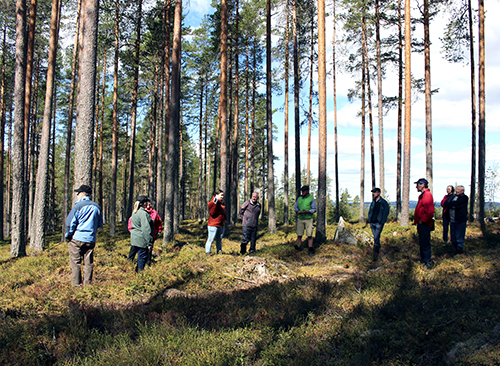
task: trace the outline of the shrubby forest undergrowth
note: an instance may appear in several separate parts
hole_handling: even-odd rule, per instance
[[[0,243],[0,365],[370,365],[500,365],[500,268],[499,259],[500,223],[491,224],[484,235],[475,224],[467,227],[466,254],[455,257],[453,247],[442,242],[440,224],[432,235],[434,267],[429,270],[419,264],[418,240],[415,227],[401,227],[395,223],[387,223],[382,236],[382,251],[378,262],[371,261],[371,243],[356,246],[333,243],[335,226],[328,226],[326,243],[317,248],[315,256],[309,257],[306,250],[298,252],[294,250],[295,231],[293,226],[281,226],[276,234],[269,234],[264,226],[259,232],[256,256],[239,256],[240,226],[235,227],[223,242],[224,254],[207,257],[203,249],[207,229],[196,221],[186,221],[171,246],[161,249],[161,239],[157,242],[156,255],[151,266],[141,273],[135,274],[135,265],[126,259],[130,243],[129,236],[123,233],[114,238],[109,237],[106,228],[99,233],[95,254],[94,283],[84,288],[72,288],[66,243],[60,243],[60,233],[49,236],[46,251],[16,259],[9,259],[9,241]],[[370,231],[368,226],[357,224],[348,226],[352,232]]]

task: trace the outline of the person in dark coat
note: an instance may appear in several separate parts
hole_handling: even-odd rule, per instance
[[[468,197],[464,193],[464,186],[460,185],[456,187],[456,193],[446,200],[444,204],[449,211],[450,221],[450,238],[452,243],[455,248],[457,254],[463,254],[464,250],[464,244],[466,229],[468,210],[467,212],[468,202]]]
[[[371,192],[372,192],[373,199],[369,209],[368,217],[368,221],[374,237],[373,260],[376,261],[379,255],[381,246],[380,243],[380,237],[384,226],[387,220],[390,210],[389,206],[386,200],[381,197],[381,192],[380,188],[373,188]]]
[[[441,205],[443,208],[442,219],[443,217],[443,239],[444,243],[448,243],[448,236],[449,226],[450,222],[449,209],[445,207],[444,202],[453,195],[455,190],[453,186],[448,184],[447,189],[447,193],[443,198],[441,201]]]
[[[251,255],[256,252],[256,241],[258,225],[258,221],[261,210],[261,205],[258,201],[259,196],[257,192],[253,192],[250,200],[246,201],[241,207],[240,210],[239,215],[242,220],[242,238],[240,252],[243,256],[246,252],[247,243],[250,242],[250,249],[249,254]]]

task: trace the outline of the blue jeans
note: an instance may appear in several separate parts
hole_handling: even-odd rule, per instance
[[[208,238],[205,247],[206,253],[210,253],[211,251],[211,246],[215,238],[216,241],[216,245],[217,251],[218,252],[222,250],[222,239],[224,232],[224,226],[220,227],[210,226],[208,226]]]
[[[456,223],[451,222],[450,225],[450,235],[452,244],[460,251],[461,250],[463,251],[465,235],[466,231],[466,222],[454,222]]]
[[[448,231],[450,224],[450,220],[444,217],[443,218],[443,241],[446,243],[448,240]]]
[[[381,247],[380,240],[381,233],[383,229],[384,225],[385,224],[377,223],[370,223],[370,227],[374,237],[374,244],[373,251],[375,252],[379,252]]]
[[[146,263],[147,263],[149,250],[146,246],[146,248],[136,247],[138,248],[137,253],[137,264],[136,271],[140,271],[144,270]]]
[[[417,230],[419,237],[420,254],[421,258],[421,262],[425,264],[431,264],[431,226],[424,224],[417,224]]]

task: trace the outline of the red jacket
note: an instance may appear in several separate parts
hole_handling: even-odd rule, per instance
[[[415,209],[414,219],[414,223],[417,224],[421,222],[426,224],[432,227],[433,221],[434,211],[434,203],[432,194],[429,189],[425,189],[420,195],[418,199],[418,203]]]
[[[209,213],[208,226],[220,227],[224,226],[226,219],[225,206],[219,200],[216,204],[213,199],[212,197],[212,200],[208,203]]]

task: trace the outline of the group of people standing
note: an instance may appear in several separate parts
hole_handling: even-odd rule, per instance
[[[69,255],[73,285],[82,286],[81,269],[82,257],[85,265],[83,285],[91,284],[93,270],[93,251],[95,246],[97,230],[104,224],[101,209],[90,197],[92,190],[88,185],[82,185],[74,191],[77,193],[77,200],[66,220],[66,238],[69,243]],[[137,254],[136,272],[143,270],[150,262],[154,242],[162,231],[162,220],[146,195],[140,195],[135,202],[132,215],[127,225],[131,238],[131,246],[128,259],[133,261]],[[443,242],[448,243],[448,234],[457,254],[463,254],[467,219],[468,198],[464,193],[464,186],[460,185],[455,188],[449,184],[446,194],[440,202],[443,209]],[[432,266],[431,235],[435,225],[434,212],[434,199],[428,187],[428,181],[423,177],[415,182],[417,191],[420,193],[414,216],[414,222],[417,226],[421,262],[427,267]],[[295,249],[300,252],[304,233],[307,237],[309,255],[314,255],[313,236],[313,216],[316,211],[316,203],[309,191],[309,185],[301,187],[301,194],[296,201],[294,209],[297,215],[296,231],[297,235]],[[242,236],[240,250],[241,255],[247,254],[247,246],[250,242],[249,255],[256,253],[256,245],[258,222],[261,211],[258,192],[253,192],[250,199],[244,202],[239,211],[239,215],[242,220]],[[215,239],[217,253],[222,254],[222,239],[227,218],[224,202],[224,192],[218,189],[208,204],[209,215],[208,224],[208,238],[205,245],[205,253],[210,257],[212,245]],[[390,211],[388,202],[382,197],[380,188],[372,188],[372,200],[368,215],[368,221],[374,237],[373,260],[378,260],[381,247],[380,237]]]
[[[448,233],[450,233],[450,240],[455,249],[456,254],[463,254],[467,220],[468,197],[464,193],[464,186],[459,185],[455,188],[450,185],[447,188],[447,193],[443,198],[441,202],[443,209],[443,239],[444,243],[448,243]],[[417,191],[420,193],[414,215],[414,222],[417,226],[417,231],[419,239],[420,257],[421,263],[428,268],[432,266],[431,233],[435,228],[435,209],[433,196],[428,187],[428,182],[425,178],[421,178],[415,182]],[[374,262],[378,259],[380,250],[380,236],[389,213],[389,204],[380,196],[381,190],[375,187],[372,191],[373,197],[368,216],[369,223],[374,237],[373,258]]]

